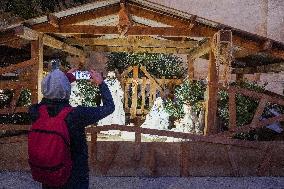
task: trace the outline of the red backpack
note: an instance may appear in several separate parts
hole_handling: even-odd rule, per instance
[[[66,124],[64,120],[68,113],[72,111],[72,107],[64,107],[61,111],[57,116],[53,117],[49,117],[46,104],[39,107],[39,118],[33,123],[30,131],[28,137],[28,146],[29,162],[31,169],[33,179],[44,184],[52,187],[56,187],[64,185],[67,181],[70,176],[72,168],[72,164],[70,148],[70,139],[68,130]]]

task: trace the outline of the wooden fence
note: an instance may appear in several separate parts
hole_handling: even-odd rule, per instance
[[[141,66],[140,68],[141,72],[144,76],[139,78],[139,66],[135,66],[133,67],[129,67],[122,75],[123,80],[124,98],[124,103],[125,111],[131,115],[131,118],[135,118],[137,114],[138,115],[143,115],[147,114],[153,105],[157,97],[165,98],[167,96],[173,96],[174,91],[175,87],[182,83],[182,79],[169,79],[161,78],[163,79],[158,79],[153,76],[149,74],[145,67]],[[132,72],[132,77],[127,76]]]
[[[237,87],[232,87],[232,86],[227,89],[223,87],[220,87],[220,89],[227,90],[229,95],[229,131],[225,132],[219,133],[215,136],[219,136],[230,137],[238,133],[243,132],[247,132],[254,129],[263,127],[276,122],[284,121],[284,114],[263,120],[260,119],[263,113],[265,108],[268,104],[269,103],[273,104],[277,104],[281,106],[284,106],[284,100],[283,96],[273,93],[267,94],[248,90],[248,89],[241,88]],[[236,102],[236,94],[239,94],[256,100],[260,102],[259,103],[252,120],[250,124],[239,127],[237,127],[237,123]]]

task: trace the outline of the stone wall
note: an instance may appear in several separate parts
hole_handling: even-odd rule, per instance
[[[204,18],[225,24],[240,29],[253,33],[260,35],[266,36],[273,39],[284,42],[284,0],[217,0],[219,1],[213,0],[149,0],[156,3],[157,3],[180,10],[186,12],[197,15]]]

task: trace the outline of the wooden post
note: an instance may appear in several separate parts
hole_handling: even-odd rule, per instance
[[[229,129],[230,131],[234,131],[237,127],[236,118],[236,94],[234,89],[229,89],[228,94],[229,92]]]
[[[140,131],[136,131],[135,134],[135,143],[134,156],[134,160],[136,161],[140,161],[141,157],[141,144],[142,136]],[[136,117],[134,120],[134,123],[135,127],[139,127],[141,126],[141,122],[140,118]]]
[[[138,93],[137,95],[138,89],[138,66],[134,66],[133,69],[133,74],[132,91],[132,96],[131,109],[130,114],[131,112],[131,119],[135,118],[136,116],[137,107],[137,103]]]
[[[97,163],[97,136],[98,138],[97,134],[98,134],[95,130],[94,132],[94,128],[92,128],[91,133],[91,160],[92,166],[90,167],[95,167]]]
[[[218,83],[218,78],[216,66],[216,62],[214,54],[211,48],[209,62],[208,81],[206,103],[205,122],[205,128],[204,133],[205,135],[218,133],[217,132],[216,118],[217,108],[217,103]]]
[[[243,82],[244,80],[244,74],[238,73],[236,75],[236,82],[239,83]]]
[[[32,91],[33,95],[32,93],[32,103],[36,103],[40,102],[42,98],[41,87],[41,83],[43,76],[43,36],[41,35],[39,35],[38,40],[34,41],[31,42],[31,60],[35,62],[34,69],[34,81],[31,82],[34,82]]]
[[[180,147],[180,176],[183,177],[187,177],[189,176],[189,172],[188,167],[189,166],[188,157],[189,154],[187,146],[191,143],[183,142],[181,142]]]
[[[191,82],[194,78],[194,60],[190,57],[192,56],[187,55],[188,67],[188,77]]]
[[[144,115],[145,107],[146,103],[145,105],[146,101],[146,92],[145,94],[146,90],[145,92],[146,88],[146,86],[147,82],[146,84],[147,80],[146,77],[143,77],[142,80],[141,95],[142,100],[141,107],[141,114]]]

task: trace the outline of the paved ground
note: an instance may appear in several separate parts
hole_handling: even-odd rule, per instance
[[[236,178],[232,177],[192,177],[188,178],[172,177],[160,177],[156,178],[142,177],[91,177],[90,185],[90,189],[189,189],[187,188],[194,189],[284,189],[284,177],[240,177]],[[40,189],[40,184],[33,181],[30,174],[26,172],[0,172],[0,189]]]

